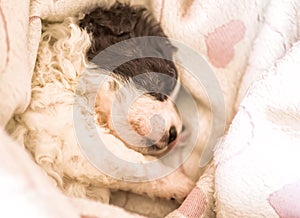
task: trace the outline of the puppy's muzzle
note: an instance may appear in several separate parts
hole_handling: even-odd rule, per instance
[[[141,136],[145,138],[146,142],[143,146],[135,146],[133,149],[145,154],[158,155],[167,150],[171,146],[175,145],[177,143],[179,134],[180,134],[182,127],[182,123],[181,118],[176,108],[176,106],[171,100],[167,100],[163,102],[158,101],[152,102],[148,105],[155,105],[154,109],[151,106],[147,107],[147,104],[143,104],[143,110],[141,109],[137,111],[131,111],[129,115],[129,119],[132,126],[135,132]],[[137,101],[136,104],[140,104]]]

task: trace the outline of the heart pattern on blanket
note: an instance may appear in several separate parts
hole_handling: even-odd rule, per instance
[[[269,202],[279,216],[283,218],[286,217],[300,217],[300,179],[296,182],[285,186],[281,189],[271,194],[269,198]]]
[[[244,38],[246,29],[243,22],[239,20],[233,20],[217,28],[214,31],[209,33],[206,37],[207,55],[210,61],[215,67],[222,68],[226,67],[229,63],[234,57],[234,46],[240,41]]]
[[[200,189],[196,186],[187,197],[182,205],[178,208],[178,212],[186,217],[201,217],[203,214],[205,210],[207,204],[206,199],[206,197],[202,190]]]

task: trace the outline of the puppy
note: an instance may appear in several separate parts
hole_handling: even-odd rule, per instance
[[[181,120],[175,105],[172,101],[178,90],[179,78],[177,69],[172,61],[175,49],[167,38],[159,24],[149,12],[145,8],[136,6],[130,6],[126,4],[117,3],[108,9],[98,8],[87,14],[84,17],[79,23],[80,27],[86,30],[91,35],[92,41],[92,45],[87,53],[87,57],[91,62],[102,51],[110,46],[123,41],[121,49],[125,46],[131,48],[125,51],[119,50],[111,52],[105,57],[108,61],[121,59],[125,57],[128,61],[116,67],[113,71],[111,83],[108,88],[100,88],[96,102],[96,111],[98,115],[98,120],[100,124],[105,125],[129,147],[144,154],[157,155],[164,153],[169,148],[175,145],[182,128]],[[116,98],[116,94],[119,89],[131,81],[131,85],[126,88],[133,89],[126,92],[122,98]],[[127,39],[132,39],[144,36],[153,36],[164,37],[160,40],[156,40],[152,38],[145,38],[142,43],[134,45],[134,41]],[[113,120],[112,108],[114,104],[120,105],[121,110],[117,111],[118,117]],[[134,101],[128,103],[128,99],[133,99],[127,96],[142,90],[143,92]],[[106,68],[105,63],[102,58],[100,68]],[[125,105],[132,103],[127,111],[123,111]],[[125,125],[127,121],[130,125]],[[116,131],[118,129],[122,131]]]
[[[90,87],[86,86],[86,93],[77,93],[81,76],[87,67],[86,55],[92,54],[96,44],[92,31],[88,34],[86,30],[79,27],[80,22],[82,27],[84,19],[79,22],[78,18],[70,17],[61,22],[51,23],[43,22],[43,27],[32,83],[31,103],[23,114],[17,115],[9,123],[7,130],[18,142],[24,145],[36,162],[55,182],[58,187],[65,193],[70,196],[89,198],[109,203],[110,189],[117,190],[131,191],[138,194],[145,194],[151,197],[174,198],[181,202],[193,188],[194,183],[179,170],[155,180],[140,182],[130,182],[104,173],[93,165],[84,154],[78,142],[78,134],[75,130],[75,125],[74,108],[78,107],[86,109],[90,92],[97,93],[97,89],[89,92]],[[128,116],[136,126],[136,131],[142,131],[144,127],[148,125],[147,120],[141,121],[134,116],[144,115],[148,119],[152,114],[159,113],[168,125],[168,139],[164,139],[163,146],[168,147],[178,139],[169,132],[173,124],[176,128],[177,136],[180,132],[181,122],[170,97],[176,88],[176,79],[170,86],[168,94],[158,97],[159,92],[146,94],[134,101]],[[178,74],[171,62],[161,60],[146,59],[140,63],[136,62],[126,63],[116,70],[106,83],[99,90],[98,101],[96,98],[95,108],[106,116],[99,115],[98,120],[105,125],[112,125],[112,117],[109,112],[114,109],[112,97],[116,95],[114,83],[121,86],[135,76],[128,76],[128,71],[134,73],[139,71],[131,69],[148,69],[148,71],[158,68],[162,69],[167,68],[162,72],[172,72],[172,78],[178,78]],[[151,156],[142,154],[125,146],[123,142],[107,131],[107,128],[101,125],[97,125],[98,132],[92,131],[95,125],[89,125],[90,114],[94,119],[94,111],[89,110],[91,114],[85,113],[80,114],[85,118],[85,129],[92,138],[101,138],[111,150],[113,154],[117,153],[124,159],[133,163],[147,163],[156,158]],[[128,170],[124,166],[112,165],[108,159],[101,164],[110,166],[111,171],[124,173],[129,177],[135,178],[135,172]],[[142,89],[137,81],[128,91]],[[156,171],[169,167],[158,161]],[[76,92],[80,97],[80,102],[74,102],[74,96]],[[102,150],[95,151],[95,156],[102,156]],[[166,39],[165,43],[169,46],[171,56],[173,49]],[[124,104],[123,99],[117,99],[120,107]],[[142,152],[151,154],[150,149],[146,147]],[[156,85],[159,83],[148,83],[144,79],[143,83]],[[156,64],[161,61],[162,66]],[[151,51],[156,52],[153,47]],[[163,86],[167,81],[163,81]],[[120,118],[117,122],[122,122]],[[88,58],[92,60],[92,56]]]

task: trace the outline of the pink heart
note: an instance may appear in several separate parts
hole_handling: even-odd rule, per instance
[[[243,22],[239,20],[233,20],[217,28],[212,32],[208,34],[206,38],[207,52],[208,57],[212,64],[216,67],[223,68],[233,59],[234,55],[234,47],[238,42],[244,38],[246,28]]]
[[[300,180],[296,182],[285,186],[281,189],[280,190],[273,193],[269,196],[269,202],[270,204],[281,218],[295,218],[300,217]]]
[[[201,217],[203,214],[205,210],[207,203],[205,194],[196,186],[187,197],[183,203],[178,209],[178,211],[186,217]]]

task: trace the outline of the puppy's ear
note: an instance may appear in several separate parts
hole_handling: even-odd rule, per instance
[[[98,8],[93,11],[85,16],[80,22],[80,26],[88,31],[93,33],[93,35],[97,35],[100,29],[103,31],[106,31],[106,34],[112,34],[117,36],[132,32],[135,26],[142,14],[146,9],[144,8],[137,8],[136,7],[134,11],[130,6],[126,4],[117,3],[108,9]]]

